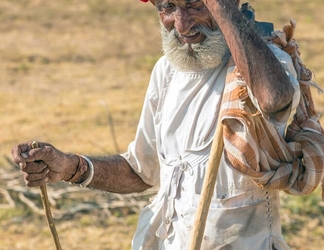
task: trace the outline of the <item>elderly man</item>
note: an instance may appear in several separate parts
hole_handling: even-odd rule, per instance
[[[39,143],[40,148],[32,149],[30,141],[13,147],[13,159],[23,171],[26,184],[31,187],[62,180],[81,185],[110,192],[123,193],[141,192],[158,184],[160,188],[156,197],[141,213],[132,245],[132,249],[188,249],[195,214],[200,196],[214,133],[221,108],[228,104],[222,99],[223,93],[234,93],[237,88],[246,92],[245,98],[239,101],[238,107],[250,106],[253,116],[264,118],[266,126],[272,126],[278,134],[283,135],[291,112],[297,107],[300,97],[300,91],[292,61],[289,55],[274,45],[268,44],[260,37],[238,8],[239,0],[150,0],[156,6],[161,22],[161,31],[164,53],[153,69],[135,139],[129,146],[127,152],[121,155],[94,157],[64,153],[47,143]],[[289,188],[278,185],[274,188],[266,188],[270,179],[254,178],[234,168],[241,162],[230,162],[231,151],[233,156],[241,155],[248,159],[249,148],[244,147],[224,152],[220,162],[219,171],[206,225],[202,249],[289,249],[281,234],[279,207],[279,190],[283,189],[289,192]],[[240,141],[240,131],[235,123],[229,128],[236,137],[230,137],[228,143],[225,139],[225,149],[229,149],[231,140]],[[257,160],[257,169],[262,169],[267,163],[267,150]],[[286,167],[287,175],[294,175],[291,167]],[[319,179],[323,177],[323,172],[318,171]],[[315,188],[319,181],[315,181],[311,190]],[[292,183],[298,182],[296,177]]]

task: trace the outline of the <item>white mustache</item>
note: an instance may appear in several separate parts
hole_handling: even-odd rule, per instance
[[[205,35],[205,39],[200,43],[187,44],[180,41],[179,38],[181,35],[175,28],[169,32],[161,22],[161,27],[162,43],[164,52],[170,62],[180,70],[185,71],[197,70],[201,70],[213,68],[217,67],[229,53],[229,50],[225,40],[222,34],[219,30],[214,31],[205,27],[201,25],[197,25],[192,28],[189,34],[187,34],[184,36],[194,35],[199,32]]]
[[[175,29],[175,34],[180,37],[187,37],[194,36],[199,33],[202,33],[198,30],[197,29],[193,30],[189,30],[191,31],[189,33],[184,35],[185,34],[182,34],[178,33]]]

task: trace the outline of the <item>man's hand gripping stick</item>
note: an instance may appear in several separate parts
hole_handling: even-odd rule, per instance
[[[46,184],[44,184],[40,186],[41,196],[42,201],[45,212],[46,218],[52,234],[56,247],[57,250],[62,250],[59,239],[54,222],[53,221],[52,215],[50,207],[49,199],[48,198]],[[33,150],[35,148],[39,148],[39,145],[37,141],[33,141],[31,146],[32,146]]]

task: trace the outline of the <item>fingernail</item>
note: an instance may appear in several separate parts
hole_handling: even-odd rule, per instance
[[[28,159],[28,154],[24,153],[21,153],[21,156],[26,159],[27,157]]]
[[[23,168],[24,167],[23,163],[20,162],[19,165],[20,168]]]

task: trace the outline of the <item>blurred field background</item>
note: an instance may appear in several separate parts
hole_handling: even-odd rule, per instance
[[[0,250],[33,249],[55,249],[54,244],[42,212],[37,189],[26,189],[18,170],[10,160],[10,152],[13,145],[23,141],[35,139],[51,143],[63,151],[87,154],[102,154],[123,152],[134,136],[151,70],[161,53],[158,18],[151,4],[144,4],[137,0],[58,0],[54,1],[36,0],[1,0],[0,5],[0,99],[1,111],[0,146]],[[138,211],[147,201],[149,194],[141,196],[120,196],[94,191],[75,190],[64,183],[49,186],[57,228],[63,249],[105,249],[113,250],[130,249],[130,241],[136,226]],[[297,20],[297,28],[295,37],[299,44],[304,63],[315,72],[315,80],[324,88],[324,18],[323,14],[324,4],[323,0],[309,0],[263,1],[251,0],[250,2],[256,10],[256,16],[259,21],[273,22],[278,30],[292,19]],[[283,194],[282,215],[284,234],[292,249],[304,250],[316,250],[323,249],[324,241],[324,207],[320,200],[321,193],[319,189],[313,194],[306,197],[291,197]],[[314,97],[318,113],[324,113],[324,98],[314,90]],[[324,124],[323,116],[320,123]]]

